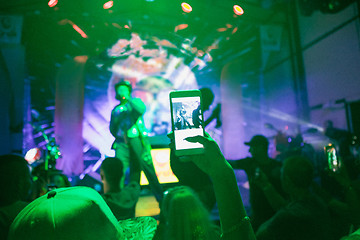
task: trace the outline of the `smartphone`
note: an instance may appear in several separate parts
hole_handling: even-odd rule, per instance
[[[324,147],[325,152],[327,159],[328,165],[328,169],[334,172],[337,172],[339,169],[341,165],[340,160],[338,157],[336,149],[334,145],[332,144],[328,144],[328,145]]]
[[[174,134],[175,146],[175,155],[180,156],[196,154],[200,154],[204,152],[204,148],[202,144],[198,143],[192,143],[185,140],[187,137],[200,135],[204,137],[203,116],[202,106],[201,99],[201,92],[198,90],[183,90],[181,91],[172,91],[169,96],[170,98],[171,118],[172,122],[172,130]]]
[[[256,168],[255,171],[255,177],[256,179],[260,177],[260,168]]]

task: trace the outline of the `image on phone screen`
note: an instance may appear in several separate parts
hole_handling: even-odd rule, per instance
[[[183,140],[187,137],[201,135],[203,136],[204,131],[202,126],[203,120],[201,111],[200,96],[195,96],[191,97],[180,97],[172,98],[172,103],[173,127],[175,140],[175,144],[176,150],[192,149],[203,148],[203,145],[199,143],[193,143]]]

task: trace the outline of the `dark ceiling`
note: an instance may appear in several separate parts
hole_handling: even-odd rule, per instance
[[[257,71],[259,67],[259,59],[260,52],[259,41],[259,26],[267,24],[274,24],[286,26],[286,14],[288,4],[296,2],[296,0],[245,0],[241,1],[233,0],[187,0],[192,7],[193,11],[189,13],[184,13],[181,8],[181,0],[115,0],[112,8],[104,9],[103,4],[109,0],[59,0],[55,7],[48,7],[48,0],[20,0],[6,1],[2,0],[0,4],[0,14],[14,14],[23,16],[22,44],[25,46],[27,75],[31,81],[33,92],[38,90],[50,95],[48,99],[54,99],[54,79],[58,70],[63,62],[79,55],[89,55],[93,61],[106,61],[106,49],[116,42],[120,37],[129,39],[132,32],[137,33],[143,39],[154,37],[168,40],[178,47],[174,54],[184,54],[191,58],[195,57],[195,54],[184,51],[182,44],[189,41],[192,47],[207,53],[211,47],[215,47],[210,53],[213,59],[203,71],[211,69],[220,69],[228,62],[237,58],[246,58],[246,69]],[[319,10],[328,13],[339,11],[354,0],[298,0],[302,14],[309,15],[315,10]],[[232,8],[235,3],[243,8],[245,13],[240,16],[235,15]],[[76,24],[86,33],[87,38],[83,38],[80,34],[73,29],[71,23]],[[187,24],[187,28],[175,31],[176,25]]]

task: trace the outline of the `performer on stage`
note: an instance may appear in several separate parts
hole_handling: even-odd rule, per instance
[[[139,169],[143,170],[148,180],[150,187],[158,202],[161,202],[163,194],[162,188],[157,178],[150,153],[151,147],[147,137],[147,131],[144,124],[143,115],[145,113],[146,107],[140,98],[131,98],[132,87],[130,82],[123,80],[115,85],[116,99],[121,102],[112,110],[110,124],[110,132],[116,138],[111,148],[115,150],[115,156],[123,162],[124,166],[124,174],[129,166],[131,172],[135,169]],[[140,170],[130,175],[135,176],[137,182],[140,183]],[[124,185],[125,173],[121,184]]]

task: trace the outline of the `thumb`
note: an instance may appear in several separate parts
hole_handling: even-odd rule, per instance
[[[187,137],[184,139],[189,142],[195,143],[197,142],[203,144],[203,145],[208,143],[209,141],[208,139],[203,136],[199,135],[195,136]]]

